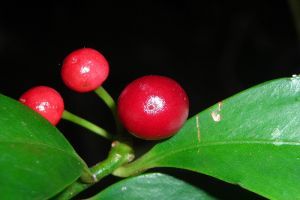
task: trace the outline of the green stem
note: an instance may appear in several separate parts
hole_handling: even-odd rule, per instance
[[[120,134],[122,131],[122,126],[118,118],[117,112],[117,108],[116,104],[114,100],[111,96],[103,87],[100,87],[96,89],[95,92],[104,102],[109,108],[111,111],[115,120],[116,125],[117,129],[117,133]]]
[[[114,176],[123,177],[123,178],[140,174],[149,169],[155,167],[154,164],[150,164],[155,160],[150,154],[144,154],[144,155],[133,162],[123,165],[118,168],[112,173]]]
[[[116,112],[116,104],[114,100],[110,95],[103,87],[100,87],[96,89],[95,92],[105,103],[110,109],[113,113],[114,115]]]
[[[290,8],[292,14],[294,19],[294,22],[298,36],[299,43],[300,41],[300,1],[298,0],[288,0],[288,1]]]
[[[103,137],[107,139],[112,140],[113,138],[109,133],[109,132],[102,128],[96,125],[91,122],[87,121],[87,120],[75,115],[70,112],[66,110],[64,110],[62,117],[64,119],[74,123],[83,127]]]
[[[106,176],[110,174],[116,169],[124,164],[125,164],[131,161],[134,157],[134,155],[131,147],[123,143],[116,141],[112,143],[112,147],[107,158],[103,161],[90,168],[90,171],[95,181],[94,183],[85,183],[81,181],[83,180],[78,180],[72,184],[61,193],[57,196],[56,195],[55,199],[62,200],[66,200],[70,199],[75,196],[82,191],[88,188],[96,183]]]

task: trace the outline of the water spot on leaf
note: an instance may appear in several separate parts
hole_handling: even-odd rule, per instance
[[[213,111],[211,114],[212,119],[216,122],[220,122],[222,117],[221,116],[220,111],[221,113],[222,106],[222,102],[220,102],[219,101],[217,110]]]
[[[217,111],[213,111],[211,114],[212,117],[215,122],[217,122],[221,121],[221,116],[218,112],[217,114]]]
[[[124,185],[121,189],[121,191],[126,191],[127,189],[126,185],[125,187]]]

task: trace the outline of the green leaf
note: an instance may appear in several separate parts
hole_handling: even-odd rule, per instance
[[[161,200],[211,200],[215,199],[196,187],[188,183],[168,175],[163,174],[159,173],[150,173],[135,177],[126,179],[119,182],[109,187],[95,196],[88,200],[103,200],[101,199],[110,200],[148,200],[158,199]]]
[[[300,199],[300,84],[300,77],[294,76],[290,78],[284,78],[264,83],[242,92],[209,108],[189,119],[177,135],[158,144],[137,161],[116,171],[115,175],[128,175],[136,172],[155,167],[170,167],[181,168],[203,173],[240,186],[271,199]]]
[[[40,115],[18,102],[5,96],[0,94],[0,199],[46,199],[56,194],[77,179],[80,175],[85,165],[69,143],[59,131]]]

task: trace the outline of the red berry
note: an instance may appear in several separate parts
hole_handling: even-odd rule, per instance
[[[52,88],[45,86],[38,86],[30,89],[24,93],[23,93],[19,99],[20,103],[21,102],[32,109],[40,114],[45,118],[52,124],[55,125],[58,123],[62,116],[62,114],[64,110],[64,104],[63,99],[59,93],[55,90]]]
[[[149,75],[137,79],[130,83],[122,92],[118,100],[118,115],[125,128],[131,133],[136,136],[143,139],[150,140],[164,139],[173,135],[180,129],[188,117],[189,107],[189,100],[183,88],[175,81],[167,77],[155,75]]]
[[[92,91],[96,89],[101,86],[103,82],[107,79],[109,72],[109,65],[107,61],[103,55],[97,51],[93,49],[89,48],[82,48],[72,52],[64,59],[61,71],[61,75],[64,82],[68,87],[78,92],[87,92]]]

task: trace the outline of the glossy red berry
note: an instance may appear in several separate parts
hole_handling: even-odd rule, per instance
[[[182,127],[188,116],[189,108],[189,101],[185,91],[175,80],[167,77],[155,75],[148,75],[137,79],[130,83],[122,92],[118,100],[118,113],[120,120],[128,131],[137,137],[148,140],[152,140],[163,139],[171,136],[177,132]]]
[[[45,118],[52,124],[55,125],[58,123],[62,116],[62,114],[64,110],[64,104],[63,99],[59,93],[55,90],[52,88],[45,86],[36,86],[23,93],[19,99],[20,103],[21,102],[32,109],[40,114]]]
[[[107,79],[109,72],[109,65],[107,61],[103,55],[99,52],[94,49],[88,48],[82,48],[72,52],[64,59],[61,71],[61,75],[62,79],[66,85],[73,90],[80,92],[89,92],[94,90],[101,86],[103,82]]]

